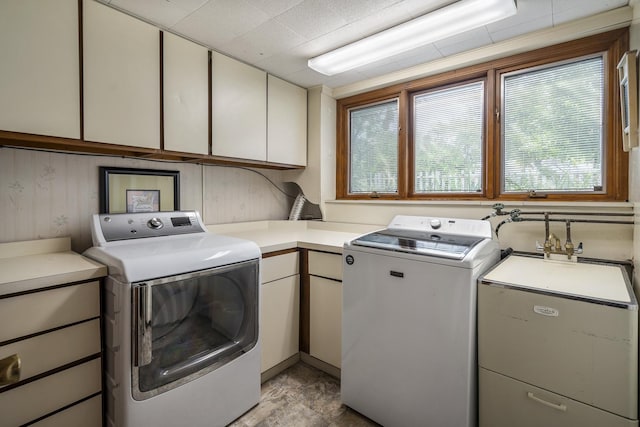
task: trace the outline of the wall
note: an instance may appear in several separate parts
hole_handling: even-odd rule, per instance
[[[150,169],[178,170],[180,174],[180,190],[181,210],[199,210],[206,224],[274,219],[284,219],[288,217],[290,202],[287,197],[253,169],[247,169],[183,163],[151,161],[118,157],[57,153],[0,147],[0,242],[19,241],[64,236],[71,236],[73,250],[80,252],[91,246],[90,219],[92,214],[98,213],[99,203],[98,166],[106,166]],[[278,184],[283,180],[283,171],[258,170]]]
[[[634,204],[635,220],[633,243],[634,276],[633,280],[634,288],[636,295],[640,297],[640,225],[640,216],[640,178],[640,149],[634,147],[629,154],[629,201]],[[631,0],[630,5],[633,9],[633,19],[630,28],[630,49],[640,50],[640,0]]]

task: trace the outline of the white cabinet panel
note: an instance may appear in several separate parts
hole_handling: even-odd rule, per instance
[[[262,161],[266,161],[267,113],[266,105],[267,83],[266,73],[260,70],[215,52],[212,55],[212,155]]]
[[[298,353],[299,345],[299,302],[300,298],[299,287],[299,274],[267,283],[262,285],[261,336],[262,351],[261,372],[266,371],[281,362]]]
[[[277,279],[298,274],[299,272],[299,255],[297,251],[289,253],[265,258],[262,259],[261,268],[261,280],[263,284]]]
[[[342,289],[342,282],[311,276],[310,283],[310,355],[336,367],[341,367]]]
[[[0,413],[2,413],[2,425],[13,426],[21,425],[88,396],[101,391],[101,364],[100,359],[94,359],[83,364],[67,369],[0,394]],[[94,424],[88,420],[86,425]]]
[[[31,425],[33,427],[102,427],[102,401],[101,396],[97,396],[84,401],[63,411],[57,413]]]
[[[208,95],[209,85],[208,62],[208,49],[170,33],[163,32],[163,79],[164,149],[179,152],[202,154],[208,154]]]
[[[638,426],[638,422],[627,419],[568,398],[488,370],[479,368],[479,404],[479,427],[580,427],[625,427]]]
[[[0,326],[0,342],[43,331],[100,316],[99,282],[96,282],[58,288],[36,293],[17,296],[0,300]]]
[[[273,76],[268,75],[268,95],[267,99],[268,117],[267,160],[270,162],[305,166],[307,159],[307,94],[306,90]]]
[[[0,130],[73,138],[80,138],[80,100],[78,6],[77,0],[42,1],[38,0],[2,0],[0,4],[0,74]]]
[[[21,381],[46,372],[80,359],[100,353],[101,349],[100,336],[100,319],[80,323],[27,339],[17,341],[0,347],[0,359],[16,354],[20,357],[21,362],[20,377]]]
[[[342,280],[342,255],[313,251],[309,251],[309,274],[338,280]]]
[[[160,72],[159,29],[92,0],[85,0],[83,4],[84,108],[84,140],[148,148],[160,149]]]

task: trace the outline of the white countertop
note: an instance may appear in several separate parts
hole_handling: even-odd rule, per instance
[[[538,258],[512,255],[484,276],[482,281],[502,284],[512,287],[542,291],[547,293],[585,298],[594,301],[609,301],[635,305],[629,285],[625,280],[621,266],[616,265],[596,264],[549,260]]]
[[[0,296],[68,283],[100,278],[107,275],[107,268],[100,264],[70,250],[70,237],[47,239],[20,242],[0,243]]]
[[[214,233],[227,235],[253,241],[259,246],[263,254],[271,252],[299,247],[309,249],[338,253],[342,253],[344,243],[366,233],[383,228],[385,226],[311,221],[260,221],[256,222],[207,225],[208,230]]]

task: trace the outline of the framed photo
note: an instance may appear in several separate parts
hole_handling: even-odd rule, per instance
[[[179,196],[180,189],[179,184],[179,171],[106,167],[99,167],[100,177],[100,213],[154,212],[161,211],[172,211],[180,209]]]
[[[127,205],[126,212],[158,212],[160,207],[160,190],[137,190],[127,189],[126,192]]]

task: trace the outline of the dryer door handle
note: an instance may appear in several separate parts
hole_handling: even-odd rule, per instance
[[[152,357],[152,293],[151,286],[145,283],[135,286],[133,290],[135,327],[135,341],[133,358],[135,366],[143,366],[151,363]]]

